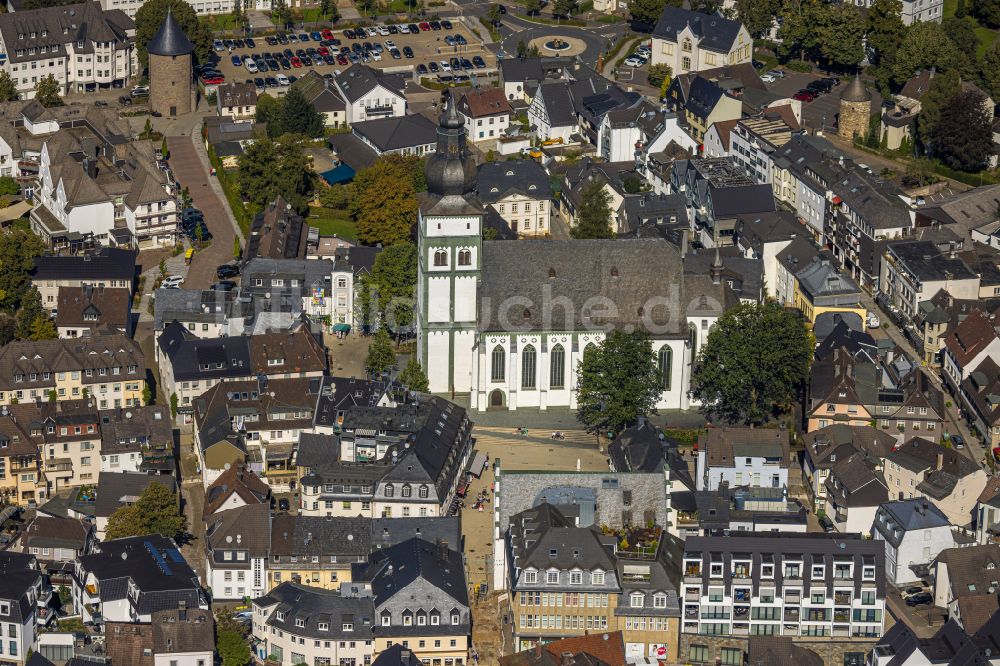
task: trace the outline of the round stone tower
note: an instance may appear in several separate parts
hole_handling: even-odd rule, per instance
[[[838,123],[838,137],[851,142],[856,137],[864,137],[868,134],[870,121],[872,97],[861,81],[859,73],[854,78],[846,87],[840,96],[840,107]]]
[[[175,117],[192,111],[192,74],[193,68],[192,57],[194,46],[168,10],[165,20],[154,37],[147,46],[149,57],[150,110],[168,117]]]

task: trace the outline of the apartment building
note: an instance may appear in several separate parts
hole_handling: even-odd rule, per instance
[[[4,640],[0,642],[0,659],[8,663],[23,664],[29,660],[29,653],[37,650],[38,630],[49,623],[53,615],[48,605],[52,597],[51,586],[41,572],[35,556],[21,553],[3,552],[0,556],[0,620],[4,627]]]
[[[734,534],[727,536],[689,537],[684,543],[682,586],[683,613],[680,640],[680,659],[690,663],[743,663],[750,636],[790,636],[795,644],[817,651],[828,663],[863,663],[868,648],[883,633],[886,589],[883,545],[854,535],[832,535],[818,534],[769,536]]]
[[[574,519],[552,504],[542,503],[536,507],[512,516],[508,534],[507,553],[511,575],[510,611],[514,624],[515,649],[521,650],[562,638],[592,633],[622,631],[627,654],[635,658],[657,658],[675,662],[680,609],[676,590],[668,575],[668,559],[663,531],[660,527],[628,528],[620,532],[577,526]]]
[[[757,183],[772,184],[773,166],[772,156],[776,150],[787,143],[800,127],[789,107],[785,107],[789,111],[767,110],[763,116],[738,120],[729,133],[729,149],[728,154],[733,156],[746,170]]]
[[[698,71],[723,66],[751,62],[753,47],[753,40],[746,28],[738,21],[675,7],[667,6],[663,11],[653,31],[651,65],[667,64],[675,76],[692,71]]]
[[[502,89],[491,89],[477,90],[464,94],[458,101],[457,108],[465,123],[466,134],[471,142],[492,142],[505,135],[510,124],[514,112]]]
[[[356,64],[349,67],[334,77],[333,83],[339,96],[346,102],[346,121],[348,125],[358,122],[386,118],[403,117],[407,112],[407,101],[404,91],[405,83],[401,76],[394,74],[386,74],[380,69],[374,69],[364,65]]]
[[[499,162],[487,162],[479,166],[476,190],[480,202],[496,211],[520,238],[549,237],[552,193],[548,175],[536,160],[515,160]]]
[[[834,465],[839,461],[857,452],[861,453],[876,471],[882,471],[883,460],[897,443],[896,438],[885,432],[867,425],[855,426],[837,423],[806,434],[804,452],[802,463],[803,479],[816,507],[824,506],[826,501],[826,481]]]
[[[59,294],[61,288],[128,289],[130,297],[133,292],[136,270],[137,250],[104,247],[74,255],[43,255],[35,258],[31,277],[33,286],[39,291],[43,307],[53,315],[57,314]]]
[[[295,304],[295,310],[315,319],[334,317],[335,307],[332,285],[333,262],[325,260],[283,259],[254,258],[243,269],[241,280],[241,295],[265,299],[265,310],[283,309],[276,304],[286,300]]]
[[[81,93],[125,87],[131,79],[139,74],[134,21],[121,11],[105,10],[96,1],[77,4],[22,10],[0,17],[0,47],[7,56],[1,67],[11,76],[22,99],[32,99],[38,81],[50,75],[55,78],[61,93]]]
[[[918,313],[919,304],[926,301],[943,289],[958,299],[974,299],[979,297],[980,277],[956,252],[943,253],[934,242],[927,240],[914,241],[887,243],[881,260],[881,274],[879,289],[889,303],[900,311],[906,319],[912,320]]]
[[[130,290],[125,288],[109,289],[98,287],[87,286],[83,287],[60,287],[58,296],[55,323],[59,338],[74,338],[92,335],[99,331],[123,333],[130,336],[132,331],[131,310],[132,300]]]
[[[898,587],[918,582],[924,577],[922,573],[930,568],[940,552],[957,545],[948,519],[936,506],[921,498],[889,502],[880,506],[871,527],[871,535],[874,540],[884,542],[886,553],[886,577],[889,582]]]
[[[267,563],[267,590],[289,581],[324,589],[339,590],[342,583],[352,582],[352,567],[366,563],[372,550],[371,541],[372,526],[369,517],[335,518],[283,515],[274,516],[271,525],[270,556]]]
[[[718,490],[722,483],[727,483],[731,488],[747,486],[752,487],[786,488],[788,484],[788,472],[790,464],[788,433],[785,429],[711,428],[705,433],[700,435],[695,479],[698,490]]]
[[[166,467],[171,474],[175,468],[173,428],[169,407],[161,405],[142,406],[100,411],[101,443],[100,447],[101,471],[149,471],[156,467]]]
[[[142,405],[145,385],[145,357],[138,344],[122,334],[111,334],[72,339],[12,342],[0,348],[0,406],[42,400],[72,400],[92,396],[100,409]]]
[[[270,550],[272,533],[270,507],[265,503],[255,503],[215,512],[205,518],[206,524],[206,575],[205,582],[215,600],[239,600],[257,597],[266,593],[272,587],[268,582],[266,572]]]
[[[101,467],[101,441],[100,418],[93,399],[51,402],[41,402],[10,405],[0,418],[9,419],[22,429],[31,443],[38,447],[40,466],[39,488],[44,488],[46,496],[52,496],[65,488],[96,483]]]

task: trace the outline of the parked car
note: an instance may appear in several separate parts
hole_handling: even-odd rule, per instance
[[[236,282],[229,280],[224,280],[214,283],[210,289],[214,291],[231,291],[237,288]]]
[[[130,92],[131,97],[149,96],[149,86],[134,86]]]
[[[256,73],[260,70],[257,65],[253,59],[248,57],[244,60],[244,64],[248,72],[252,73]]]
[[[924,592],[923,587],[919,586],[914,586],[906,588],[901,594],[902,599],[907,599],[911,597]]]
[[[486,67],[486,63],[482,57],[477,55],[473,57],[472,61],[474,65],[478,69],[482,69]]]
[[[241,67],[243,63],[241,56],[235,54],[231,56],[231,61],[234,67]]]
[[[921,592],[920,594],[916,594],[906,599],[905,602],[908,606],[913,607],[928,604],[933,601],[933,595],[927,592]]]
[[[167,289],[174,289],[179,288],[181,284],[183,284],[185,278],[183,276],[175,275],[171,275],[164,279],[160,286]]]
[[[418,65],[417,66],[416,70],[418,74],[423,75],[428,74],[429,72],[428,67],[424,64],[422,63]]]
[[[791,97],[795,100],[805,102],[810,102],[816,99],[817,95],[811,91],[804,89],[800,90]]]
[[[430,31],[431,29],[430,24],[427,22],[421,22],[418,27],[422,31]]]
[[[835,531],[835,527],[831,520],[825,516],[821,516],[818,520],[820,526],[825,533],[831,533]]]
[[[452,30],[453,28],[452,23],[448,20],[442,20],[440,23],[441,27],[445,30]]]
[[[289,86],[291,82],[290,81],[289,77],[283,74],[277,74],[275,78],[276,78],[280,86]]]
[[[765,73],[760,77],[762,82],[767,83],[774,83],[778,78],[769,73]]]
[[[278,502],[278,507],[280,511],[288,511],[290,508],[290,501],[286,498],[281,498]]]
[[[251,38],[246,38],[245,43],[246,47],[250,49],[255,49],[256,47],[255,41]]]
[[[217,267],[216,275],[219,280],[224,280],[239,276],[240,274],[240,270],[238,266],[231,264],[224,264]]]
[[[965,449],[965,443],[964,439],[961,435],[953,434],[949,438],[954,448],[959,449]]]
[[[441,70],[437,62],[432,61],[428,63],[428,67],[431,73],[437,73]]]

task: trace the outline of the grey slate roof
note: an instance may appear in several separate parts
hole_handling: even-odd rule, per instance
[[[643,472],[657,472],[663,469],[667,442],[660,431],[644,419],[639,425],[630,427],[621,432],[608,447],[608,453],[613,469],[617,471],[628,472],[638,471]]]
[[[102,280],[124,280],[130,283],[135,278],[137,251],[117,248],[102,248],[79,255],[44,255],[35,258],[32,275],[35,280],[82,280],[95,284]]]
[[[437,139],[437,125],[421,114],[413,114],[396,117],[385,118],[353,123],[351,128],[355,134],[366,139],[382,153],[431,144],[435,143]]]
[[[419,517],[375,518],[371,519],[371,545],[373,549],[382,549],[391,547],[413,538],[418,538],[431,543],[443,543],[453,550],[460,551],[462,547],[461,520],[457,515],[444,517]]]
[[[39,570],[37,559],[32,555],[5,551],[0,553],[0,598],[11,601],[9,613],[5,616],[0,614],[0,620],[22,624],[35,612],[35,604],[28,596],[28,590],[39,582],[42,576]]]
[[[886,541],[898,548],[906,534],[913,531],[941,527],[951,525],[948,519],[937,506],[923,498],[915,498],[904,500],[887,502],[880,505],[872,528],[882,534]],[[895,530],[897,526],[902,530],[897,537]]]
[[[233,291],[181,289],[157,289],[154,293],[154,330],[161,331],[173,321],[179,319],[186,322],[223,324],[231,310],[231,305],[238,293]]]
[[[574,520],[567,517],[554,505],[545,502],[533,508],[512,516],[510,527],[510,545],[520,569],[531,568],[545,570],[551,567],[562,569],[578,567],[584,570],[596,570],[611,571],[616,563],[606,539],[595,527],[577,527]],[[533,587],[522,580],[517,588]],[[536,585],[545,586],[545,580],[539,580]]]
[[[353,102],[380,85],[402,96],[405,84],[401,76],[394,74],[386,74],[380,69],[374,69],[364,65],[354,64],[336,76],[334,80],[342,94],[349,102]]]
[[[664,9],[653,31],[653,36],[673,42],[677,42],[677,34],[688,25],[696,37],[701,39],[699,47],[720,53],[727,53],[731,50],[742,25],[739,21],[726,19],[716,14],[705,14],[667,5]]]
[[[536,160],[530,159],[507,161],[485,162],[479,166],[476,188],[477,197],[485,204],[493,203],[513,194],[520,194],[533,199],[550,199],[552,194],[549,178],[543,167]]]
[[[173,367],[174,381],[181,381],[227,377],[249,377],[252,373],[249,339],[243,336],[216,338],[198,338],[189,332],[180,324],[175,321],[166,326],[157,340],[161,353],[166,356]]]
[[[213,550],[246,550],[251,558],[267,557],[270,551],[271,525],[270,506],[266,503],[246,505],[212,514],[206,518],[206,546]],[[234,563],[225,561],[225,566]]]
[[[528,57],[524,58],[505,58],[500,61],[499,66],[502,78],[505,83],[510,82],[521,82],[534,81],[539,82],[543,80],[545,75],[541,59],[537,57]]]
[[[148,53],[161,56],[175,56],[191,54],[194,50],[194,46],[172,15],[170,9],[156,34],[146,47]]]
[[[570,91],[570,84],[564,81],[550,82],[541,84],[536,95],[540,95],[551,127],[572,126],[576,124],[573,101]]]
[[[453,633],[469,625],[468,606],[469,602],[462,554],[458,551],[433,544],[418,538],[412,538],[380,551],[370,557],[371,563],[358,579],[370,581],[376,608],[382,608],[402,591],[419,579],[443,593],[448,600],[447,608],[438,608],[443,614],[455,607],[461,612],[464,621],[459,625],[450,625],[446,630]],[[408,604],[426,608],[423,598],[414,600],[399,599],[400,604]],[[399,632],[400,627],[393,627],[388,631]],[[417,631],[427,631],[428,627],[419,627]],[[440,598],[438,593],[433,595]]]
[[[97,492],[97,498],[94,507],[94,515],[98,517],[108,517],[124,505],[127,497],[127,504],[132,504],[148,486],[154,483],[159,483],[172,492],[176,492],[176,480],[170,475],[151,475],[140,472],[101,472],[98,477]]]
[[[326,590],[285,581],[265,595],[254,600],[254,605],[265,608],[274,607],[265,621],[268,626],[292,635],[321,640],[356,640],[371,641],[374,614],[373,599],[367,596],[342,596],[339,591]],[[351,625],[351,630],[345,630],[345,624]],[[300,619],[304,626],[296,626]],[[327,628],[319,629],[322,622]]]

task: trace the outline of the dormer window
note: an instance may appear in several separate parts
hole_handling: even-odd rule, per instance
[[[295,622],[296,627],[300,628],[304,627],[304,619],[300,618],[297,618]]]
[[[391,625],[391,616],[388,612],[381,615],[381,626],[387,627]]]
[[[285,613],[281,611],[277,611],[279,612],[276,612],[276,619],[279,621],[284,621],[285,617]]]
[[[346,632],[348,632],[353,631],[353,623],[349,622],[344,622],[342,625],[342,630]]]
[[[633,592],[630,596],[630,604],[632,608],[642,608],[644,605],[644,594],[640,592]]]
[[[596,571],[592,573],[592,585],[605,585],[605,573],[602,571]]]
[[[524,584],[537,584],[537,572],[533,571],[524,571]]]
[[[329,624],[324,622],[319,622],[318,625],[318,630],[321,631],[328,631],[329,629]]]
[[[546,575],[546,584],[553,585],[558,584],[559,580],[559,575],[558,571],[548,571]]]

